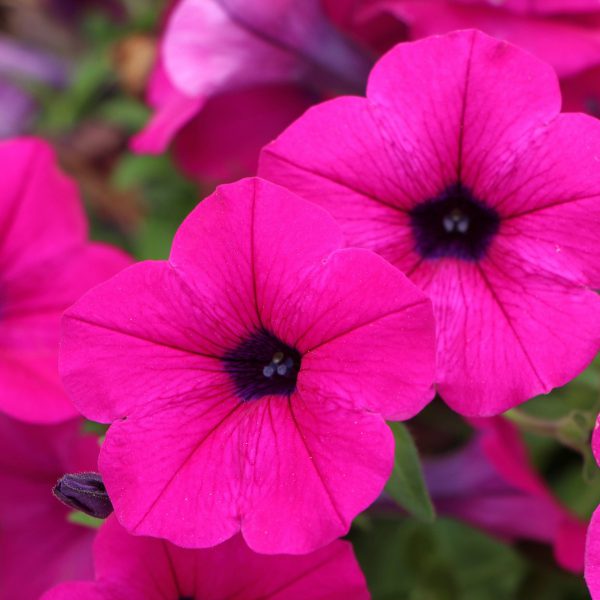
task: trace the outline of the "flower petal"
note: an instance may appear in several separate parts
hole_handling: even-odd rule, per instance
[[[23,138],[0,143],[0,159],[6,167],[0,203],[0,270],[2,274],[0,285],[16,276],[21,270],[46,261],[83,244],[88,233],[85,217],[74,183],[58,170],[54,153],[48,144],[39,140]],[[48,198],[44,203],[40,198]]]
[[[190,97],[207,97],[224,90],[234,81],[238,89],[249,85],[294,80],[299,74],[297,57],[278,44],[272,43],[267,34],[257,33],[251,21],[247,23],[231,12],[232,8],[224,3],[211,0],[182,0],[172,13],[165,33],[164,44],[164,59],[167,73],[179,91]],[[260,70],[254,67],[260,63]]]
[[[300,389],[312,394],[316,389],[334,398],[342,405],[374,411],[394,420],[407,419],[418,413],[435,394],[432,385],[435,369],[435,325],[429,300],[394,268],[382,259],[365,250],[349,249],[336,252],[302,287],[303,294],[291,300],[293,307],[284,314],[293,316],[293,320],[274,327],[277,332],[286,326],[298,332],[293,345],[305,353],[298,383]],[[365,288],[378,292],[366,295],[362,293]]]
[[[585,579],[591,595],[592,600],[598,600],[600,597],[600,506],[593,514],[589,525],[585,551]]]
[[[177,160],[187,174],[201,182],[208,180],[225,181],[252,174],[256,171],[260,149],[269,142],[314,102],[315,96],[299,86],[285,85],[270,85],[216,95],[207,102],[199,113],[180,132],[175,140],[174,149]]]
[[[368,506],[380,493],[391,470],[393,437],[379,416],[341,410],[330,403],[273,397],[249,404],[229,403],[220,400],[218,389],[204,389],[198,399],[191,394],[174,406],[140,420],[134,417],[111,426],[101,453],[100,468],[120,522],[134,533],[161,536],[183,547],[207,547],[223,542],[241,528],[249,547],[262,553],[303,553],[312,551],[346,532],[355,514]],[[156,449],[150,457],[147,452],[148,446]],[[362,448],[358,460],[356,448]]]
[[[164,538],[182,547],[209,547],[223,542],[239,531],[241,503],[240,485],[245,471],[243,456],[246,429],[254,430],[254,422],[248,417],[248,426],[242,427],[247,408],[228,395],[219,376],[206,383],[193,392],[178,394],[176,400],[140,417],[136,415],[111,424],[101,451],[99,466],[119,522],[136,535],[150,535]]]
[[[174,86],[164,68],[163,61],[159,58],[152,74],[149,86],[148,101],[156,111],[143,130],[134,137],[131,142],[131,147],[135,152],[142,153],[146,152],[158,154],[164,152],[176,135],[203,107],[206,100],[203,96],[197,97],[191,97],[181,92]]]
[[[365,600],[369,598],[365,581],[348,542],[336,541],[313,553],[302,556],[267,556],[253,553],[239,535],[218,546],[204,550],[189,550],[176,547],[157,539],[130,535],[111,516],[100,529],[95,547],[97,582],[65,584],[43,596],[43,600],[125,600],[131,598],[142,600],[188,597],[201,598],[267,598],[275,600],[343,600],[347,598]]]
[[[340,409],[324,389],[319,393],[312,390],[309,394],[301,391],[289,399],[273,398],[263,410],[262,426],[248,442],[247,462],[253,464],[254,475],[247,484],[248,510],[242,519],[242,534],[252,550],[263,553],[307,553],[348,532],[353,517],[371,504],[381,492],[391,472],[393,459],[393,435],[380,416],[364,412]],[[281,532],[276,543],[273,538],[273,531]]]
[[[409,26],[410,37],[416,39],[468,28],[478,29],[489,35],[509,42],[525,49],[552,65],[561,77],[574,74],[599,63],[600,37],[589,16],[584,19],[550,18],[542,14],[526,14],[506,10],[502,7],[490,6],[488,0],[476,0],[482,5],[485,1],[486,6],[467,6],[454,0],[433,0],[425,3],[420,0],[389,0],[366,7],[365,11],[372,17],[383,12],[391,13]],[[571,0],[557,0],[568,3],[569,12],[578,10],[574,4],[572,9]],[[580,0],[585,3],[594,0]],[[543,8],[539,13],[545,12]]]
[[[536,395],[549,392],[553,387],[563,385],[584,369],[594,357],[600,344],[600,319],[589,318],[600,309],[600,299],[594,292],[573,286],[569,282],[534,271],[515,258],[510,244],[498,240],[492,255],[480,265],[451,262],[421,266],[412,275],[412,280],[434,298],[434,311],[438,325],[438,388],[441,395],[454,410],[469,416],[491,416],[502,412]]]
[[[87,294],[66,312],[63,322],[63,341],[59,360],[65,388],[81,411],[92,420],[104,422],[157,408],[186,392],[197,389],[203,378],[213,379],[222,372],[219,360],[224,348],[237,341],[237,334],[223,324],[223,316],[218,309],[192,294],[179,277],[166,263],[146,262],[132,266]],[[127,301],[123,301],[123,291],[127,289]]]
[[[35,600],[49,587],[70,578],[83,578],[92,576],[92,553],[93,531],[67,521],[68,510],[53,497],[50,491],[58,478],[66,472],[96,469],[98,445],[96,436],[81,435],[81,421],[77,419],[55,425],[29,425],[0,414],[0,487],[3,491],[0,498],[0,597],[28,600]]]
[[[181,226],[174,240],[170,262],[200,296],[223,305],[228,304],[229,319],[238,331],[246,331],[261,324],[268,324],[278,309],[277,301],[285,298],[292,291],[297,291],[298,283],[318,264],[341,245],[340,229],[327,213],[318,207],[302,200],[283,188],[257,179],[247,179],[232,185],[220,187],[193,212]]]
[[[600,288],[600,231],[597,226],[600,217],[600,120],[581,114],[562,114],[543,130],[519,153],[510,160],[487,182],[482,182],[482,192],[504,216],[500,234],[516,255],[533,270],[540,270],[578,285]]]

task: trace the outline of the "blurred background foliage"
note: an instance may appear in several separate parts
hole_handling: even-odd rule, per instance
[[[138,156],[128,150],[128,139],[143,126],[149,114],[143,100],[146,80],[154,59],[160,18],[166,3],[160,0],[72,1],[72,10],[56,9],[52,0],[0,1],[1,35],[8,39],[58,58],[67,65],[67,83],[53,87],[11,74],[37,105],[26,131],[53,141],[65,170],[78,180],[91,220],[93,237],[120,245],[139,259],[166,259],[175,229],[197,202],[215,187],[210,181],[200,190],[179,173],[168,156]],[[589,597],[582,579],[557,568],[550,547],[531,543],[509,545],[465,525],[442,518],[430,522],[401,513],[393,517],[366,513],[358,518],[350,534],[375,599],[406,600],[577,600]],[[536,398],[508,415],[522,428],[533,461],[552,490],[578,515],[587,520],[600,501],[600,478],[589,449],[589,436],[600,407],[600,364],[599,360],[573,382],[545,397]],[[421,455],[439,455],[464,443],[471,433],[463,421],[437,401],[407,425]]]

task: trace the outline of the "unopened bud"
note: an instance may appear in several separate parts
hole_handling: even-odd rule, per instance
[[[68,506],[91,516],[102,519],[108,517],[113,511],[113,507],[101,477],[100,473],[88,472],[68,474],[61,477],[53,489],[54,495],[63,503]]]

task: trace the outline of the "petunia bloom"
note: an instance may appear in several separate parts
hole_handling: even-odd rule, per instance
[[[430,301],[397,270],[370,251],[341,248],[341,230],[324,210],[267,181],[250,179],[220,188],[191,213],[175,237],[169,261],[139,263],[84,296],[65,314],[61,358],[63,382],[81,412],[97,422],[111,422],[98,464],[119,521],[132,533],[163,537],[183,547],[206,547],[220,543],[241,531],[250,548],[261,553],[306,553],[347,532],[354,517],[376,499],[391,473],[394,441],[384,419],[405,419],[414,415],[432,398],[434,369],[434,324]]]
[[[52,487],[64,472],[95,469],[99,448],[96,436],[81,435],[81,420],[74,420],[56,425],[34,425],[23,423],[0,414],[0,537],[0,599],[38,600],[41,594],[51,586],[75,578],[87,578],[93,574],[92,545],[95,535],[91,529],[69,522],[67,518],[70,511],[59,503],[51,494]]]
[[[149,85],[148,100],[155,112],[147,127],[132,143],[137,152],[160,153],[173,141],[176,157],[187,173],[196,178],[222,180],[255,172],[259,150],[307,108],[330,90],[362,91],[371,63],[370,56],[346,39],[329,21],[319,0],[277,0],[182,0],[171,3],[156,65]]]
[[[506,540],[524,539],[553,544],[556,560],[563,568],[578,573],[582,572],[586,529],[586,525],[560,505],[531,465],[526,448],[517,427],[502,417],[474,420],[476,434],[466,447],[450,455],[424,460],[424,469],[429,491],[439,513],[462,520]]]
[[[268,556],[256,554],[249,549],[239,535],[214,548],[193,550],[183,549],[158,539],[129,535],[118,523],[114,517],[110,517],[100,529],[94,548],[96,581],[67,583],[45,593],[41,600],[180,600],[187,599],[220,600],[226,598],[233,600],[255,600],[259,599],[288,600],[320,599],[325,600],[367,600],[369,596],[365,580],[348,542],[336,541],[313,553],[303,556]]]
[[[130,263],[129,259],[120,251],[102,244],[88,242],[85,215],[74,184],[58,169],[53,152],[45,142],[33,139],[21,139],[0,143],[0,158],[5,166],[0,201],[0,390],[0,411],[25,421],[44,423],[59,422],[78,415],[62,388],[57,369],[60,320],[63,311],[91,287]]]
[[[585,579],[591,595],[592,600],[596,600],[600,599],[600,507],[598,507],[592,516],[588,529],[585,553]],[[597,462],[600,464],[600,418],[597,422],[592,438],[592,449]]]
[[[600,286],[600,122],[583,114],[560,114],[560,96],[556,76],[550,67],[517,48],[472,30],[399,45],[379,61],[370,75],[367,98],[341,97],[313,108],[263,151],[260,174],[325,207],[341,225],[349,244],[373,249],[403,271],[432,298],[438,329],[438,387],[440,395],[455,410],[468,416],[492,416],[569,381],[588,365],[600,347],[600,300],[592,289]]]
[[[385,17],[394,18],[406,26],[407,37],[414,40],[459,29],[474,28],[523,48],[552,65],[560,76],[563,89],[568,96],[573,96],[572,87],[581,88],[581,82],[590,80],[594,71],[600,67],[600,3],[594,0],[501,0],[374,0],[363,3],[356,11],[355,20],[365,23]],[[598,85],[594,84],[587,88],[585,101],[577,105],[576,110],[586,110],[591,101],[599,102]]]

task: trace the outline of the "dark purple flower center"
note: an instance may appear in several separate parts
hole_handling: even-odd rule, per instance
[[[287,345],[265,329],[258,329],[235,348],[225,353],[222,359],[225,370],[231,378],[235,386],[238,397],[245,402],[269,395],[289,396],[295,391],[297,379],[301,364],[301,355],[296,349]]]
[[[489,246],[500,225],[500,218],[495,210],[473,196],[469,189],[461,184],[456,184],[448,188],[436,197],[427,200],[414,207],[409,213],[417,252],[425,259],[446,258],[455,258],[470,261],[477,261],[484,257]]]

